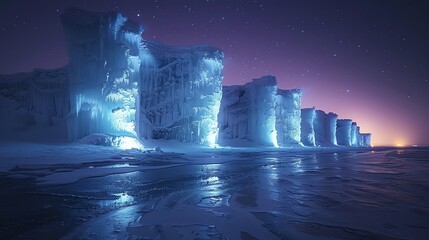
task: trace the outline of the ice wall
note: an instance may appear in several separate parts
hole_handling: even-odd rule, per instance
[[[326,131],[326,135],[327,143],[330,145],[337,145],[337,139],[336,135],[337,129],[337,123],[338,115],[334,113],[330,112],[326,115],[326,127],[328,130]]]
[[[362,136],[363,142],[363,146],[367,147],[371,147],[372,146],[371,141],[371,133],[363,133],[361,134]]]
[[[315,146],[315,136],[314,123],[316,116],[316,111],[314,107],[312,108],[305,108],[301,110],[301,142],[306,146]]]
[[[358,125],[357,127],[357,146],[364,146],[363,139],[363,137],[360,131],[360,127]]]
[[[146,46],[154,58],[141,68],[142,78],[140,90],[140,95],[139,136],[145,139],[173,139],[185,142],[190,142],[211,145],[216,143],[218,134],[218,116],[222,94],[223,64],[223,52],[219,49],[207,46],[181,47],[171,47],[152,42],[146,42]]]
[[[316,113],[314,123],[314,128],[315,144],[318,146],[327,144],[327,133],[326,133],[328,129],[326,127],[326,121],[327,121],[325,112],[321,110],[316,110]]]
[[[58,141],[64,141],[66,136],[65,119],[69,110],[68,87],[68,74],[66,68],[60,68],[51,70],[37,69],[29,73],[22,73],[10,75],[0,75],[0,111],[5,114],[1,117],[0,124],[0,138],[4,139],[23,140],[39,140],[43,138],[48,139],[57,138]],[[55,129],[55,132],[49,131]],[[38,131],[34,130],[38,127]]]
[[[140,78],[140,69],[141,61],[149,55],[141,39],[142,28],[135,24],[128,21],[126,17],[118,13],[92,13],[77,9],[68,8],[61,17],[67,41],[69,60],[68,66],[70,79],[70,100],[71,110],[68,117],[68,134],[71,141],[96,132],[108,134],[136,136],[135,125],[136,99],[138,92],[138,86]]]
[[[272,146],[277,146],[276,117],[276,110],[275,112],[276,102],[277,82],[275,76],[264,76],[242,86],[227,86],[223,87],[223,96],[219,116],[219,122],[220,134],[219,143],[222,145],[234,145],[234,139],[240,139],[249,141],[259,145]]]
[[[357,124],[356,122],[352,122],[351,129],[351,133],[350,138],[351,146],[358,146],[358,131]]]
[[[316,117],[314,122],[315,140],[316,145],[321,146],[332,146],[337,145],[336,133],[337,123],[337,116],[336,114],[331,112],[327,113],[321,110],[316,110]]]
[[[66,68],[60,68],[49,70],[41,69],[37,69],[29,73],[23,73],[11,75],[4,75],[0,76],[0,95],[12,99],[18,103],[20,107],[24,108],[28,111],[40,114],[45,115],[47,119],[51,119],[54,116],[62,117],[66,116],[69,110],[68,101],[68,74]]]
[[[287,146],[292,145],[301,144],[301,103],[302,91],[299,89],[286,90],[278,89],[277,92],[275,109],[276,111],[276,123],[277,139],[278,145],[283,146]]]
[[[337,141],[338,145],[347,146],[352,146],[351,134],[352,130],[352,120],[348,119],[340,119],[338,120],[337,121],[337,131],[336,135],[337,137]]]

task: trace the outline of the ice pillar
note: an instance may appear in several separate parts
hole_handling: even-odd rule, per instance
[[[315,146],[315,138],[314,123],[316,116],[316,111],[314,107],[312,108],[305,108],[301,110],[301,139],[302,143],[306,146]]]

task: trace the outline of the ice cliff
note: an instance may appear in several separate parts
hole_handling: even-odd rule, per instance
[[[326,113],[324,111],[320,110],[316,110],[316,115],[314,123],[315,139],[315,141],[316,145],[321,146],[332,146],[337,145],[336,133],[337,127],[337,119],[338,115],[332,112]]]
[[[69,83],[71,110],[68,117],[68,135],[70,140],[75,140],[95,132],[118,135],[136,135],[135,126],[136,101],[140,76],[140,63],[148,54],[141,39],[142,28],[135,24],[130,22],[121,13],[91,13],[69,7],[64,13],[61,18],[65,32],[68,48],[69,62],[68,67],[70,79]]]
[[[352,146],[352,120],[350,119],[340,119],[338,120],[337,121],[337,131],[336,135],[337,137],[337,141],[338,145],[347,146]]]
[[[222,94],[223,64],[223,52],[219,49],[207,46],[181,47],[171,47],[152,42],[145,43],[153,59],[150,66],[142,66],[142,77],[140,89],[140,104],[139,135],[146,139],[174,139],[184,142],[191,142],[209,145],[216,144],[218,133],[218,116]]]
[[[223,146],[270,146],[274,147],[311,146],[370,146],[371,134],[360,134],[360,128],[351,120],[337,120],[337,115],[312,108],[301,109],[302,91],[298,89],[286,90],[277,88],[277,79],[273,76],[265,76],[242,85],[222,87],[223,73],[223,51],[217,48],[208,46],[174,47],[142,39],[143,28],[127,19],[124,15],[116,12],[106,13],[92,13],[70,7],[61,17],[67,41],[69,62],[66,67],[52,70],[36,70],[31,73],[0,76],[0,110],[9,113],[0,120],[0,135],[3,139],[18,134],[16,130],[31,136],[58,135],[71,141],[96,133],[112,136],[143,140],[175,140],[212,146],[216,144]]]
[[[315,146],[315,134],[314,123],[316,116],[316,111],[314,107],[312,108],[305,108],[301,110],[301,142],[306,146]]]
[[[264,76],[244,85],[238,86],[223,86],[223,96],[219,116],[219,121],[220,135],[219,144],[224,145],[234,145],[234,139],[240,139],[249,141],[253,143],[268,146],[277,146],[276,119],[276,113],[275,109],[276,105],[277,82],[275,76]]]
[[[0,139],[15,139],[20,135],[27,135],[27,139],[40,140],[44,137],[46,140],[50,136],[39,136],[38,133],[45,130],[59,138],[63,138],[66,136],[65,125],[65,118],[69,112],[68,83],[68,73],[66,68],[60,68],[51,70],[37,69],[30,73],[22,73],[10,75],[0,75],[0,111],[4,113],[0,121]],[[55,129],[55,131],[47,131],[50,129]]]
[[[277,141],[279,146],[289,146],[294,145],[301,144],[301,103],[302,91],[299,89],[286,90],[278,89],[277,92],[275,109],[276,111],[276,121]]]
[[[115,135],[126,135],[148,139],[173,139],[185,142],[191,142],[210,145],[216,143],[218,131],[217,119],[222,93],[221,84],[223,76],[223,54],[221,50],[208,46],[182,47],[171,47],[143,40],[141,36],[143,29],[119,13],[91,13],[75,9],[69,9],[61,16],[66,35],[69,52],[70,98],[72,107],[68,120],[70,141],[97,132]]]

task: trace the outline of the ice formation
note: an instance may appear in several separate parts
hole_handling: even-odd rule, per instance
[[[146,44],[154,59],[149,66],[142,67],[142,77],[140,95],[139,135],[146,139],[174,139],[184,142],[193,142],[208,145],[216,144],[218,133],[218,123],[217,119],[222,95],[223,63],[223,52],[219,49],[207,46],[181,47],[169,47],[158,43],[148,42]]]
[[[66,36],[69,58],[67,67],[51,70],[36,70],[30,73],[0,76],[0,110],[11,113],[2,118],[0,124],[0,136],[11,136],[4,133],[14,130],[22,131],[38,126],[52,127],[73,142],[84,137],[105,136],[116,141],[114,145],[123,148],[142,148],[138,139],[148,139],[175,140],[213,146],[218,143],[223,146],[291,146],[295,145],[316,146],[371,146],[371,134],[361,134],[357,124],[347,119],[337,120],[337,115],[312,108],[301,109],[302,90],[297,89],[287,90],[277,89],[277,79],[273,76],[265,76],[241,86],[222,86],[223,72],[223,53],[220,49],[208,46],[172,47],[142,39],[143,28],[129,21],[121,13],[93,13],[71,8],[65,11],[61,18]],[[45,129],[33,135],[46,134]],[[94,137],[96,142],[103,142],[98,137]]]
[[[350,119],[340,119],[338,120],[337,121],[337,131],[336,135],[337,137],[337,141],[338,145],[347,146],[352,146],[351,134],[352,130],[352,120]]]
[[[363,133],[361,134],[362,138],[363,146],[368,147],[372,146],[371,143],[371,133]]]
[[[92,13],[72,8],[68,8],[61,17],[65,31],[68,46],[69,60],[68,66],[70,78],[70,101],[71,109],[68,119],[68,136],[71,141],[90,134],[98,132],[102,133],[129,136],[136,136],[135,125],[136,101],[140,76],[140,69],[141,59],[145,58],[148,53],[141,39],[142,28],[128,21],[126,17],[118,13]]]
[[[222,145],[233,145],[233,139],[240,139],[250,141],[257,144],[268,146],[277,146],[276,117],[275,107],[276,103],[277,82],[275,76],[264,76],[244,85],[236,86],[223,86],[223,96],[219,116],[219,122],[220,134],[219,143]]]
[[[69,111],[68,86],[68,74],[66,68],[60,68],[51,70],[37,69],[29,73],[22,73],[10,75],[4,75],[0,76],[0,111],[7,114],[1,117],[0,126],[0,138],[10,139],[18,135],[16,131],[20,133],[30,135],[29,138],[34,139],[41,138],[32,130],[46,131],[43,129],[55,129],[55,136],[66,136],[65,129],[61,128],[65,125],[65,118]]]
[[[314,123],[316,116],[316,111],[314,107],[312,108],[305,108],[301,110],[301,142],[306,146],[315,146],[315,136]]]
[[[302,91],[299,89],[286,90],[278,89],[276,99],[276,123],[277,139],[278,145],[283,146],[288,146],[292,145],[301,144],[301,103]]]
[[[357,124],[356,122],[352,122],[351,129],[350,138],[350,142],[351,146],[358,146],[358,133]]]
[[[314,122],[315,140],[316,145],[321,146],[330,146],[337,145],[336,133],[337,123],[337,117],[338,117],[335,113],[329,112],[328,114],[321,110],[316,110],[316,117]]]

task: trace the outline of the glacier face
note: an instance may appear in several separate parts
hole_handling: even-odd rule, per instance
[[[51,70],[37,69],[29,73],[22,73],[10,75],[0,75],[0,111],[7,113],[0,119],[0,138],[18,140],[26,138],[36,140],[42,140],[43,137],[38,134],[45,131],[45,135],[54,135],[64,141],[66,136],[65,124],[65,118],[69,112],[68,83],[68,73],[66,68],[60,68]],[[43,136],[47,139],[55,136]]]
[[[136,136],[135,125],[136,101],[140,76],[140,69],[141,59],[146,53],[141,37],[142,29],[138,26],[128,21],[126,17],[118,13],[91,13],[77,9],[71,8],[65,11],[61,19],[65,30],[68,47],[69,59],[68,70],[69,68],[70,82],[69,86],[71,110],[68,117],[68,135],[70,140],[75,140],[87,135],[98,132],[108,134],[119,135]]]
[[[278,89],[277,92],[275,109],[276,113],[276,121],[277,141],[279,146],[288,146],[292,145],[301,144],[301,103],[302,91],[299,89],[286,90]]]
[[[315,146],[315,137],[314,122],[316,118],[316,111],[314,107],[312,108],[305,108],[301,110],[301,142],[306,146]]]
[[[223,64],[223,52],[219,49],[206,46],[184,47],[171,47],[152,42],[147,42],[147,48],[154,58],[149,67],[142,68],[142,78],[140,90],[140,97],[139,136],[146,139],[174,139],[184,142],[190,142],[208,145],[216,144],[218,133],[218,116],[222,94]]]
[[[372,146],[371,143],[371,133],[363,133],[361,134],[362,138],[362,142],[363,146],[368,147]]]
[[[241,86],[222,86],[223,73],[223,52],[219,49],[209,46],[173,47],[143,40],[141,36],[143,29],[119,13],[92,13],[72,8],[66,10],[61,18],[66,35],[69,57],[68,67],[52,70],[37,70],[31,73],[8,76],[0,76],[0,108],[13,111],[3,122],[16,122],[14,129],[26,129],[39,124],[46,126],[61,125],[63,132],[67,127],[69,140],[75,140],[96,133],[119,136],[129,138],[174,140],[209,145],[219,144],[225,146],[255,146],[291,146],[296,145],[317,146],[370,146],[371,134],[360,134],[360,128],[351,120],[337,120],[337,115],[312,108],[300,110],[302,93],[300,89],[285,90],[277,89],[277,82],[275,76],[266,76]],[[11,124],[0,124],[0,134],[6,128]],[[133,145],[133,142],[124,141],[124,145]]]
[[[347,146],[352,146],[352,120],[350,119],[340,119],[338,120],[337,121],[337,131],[336,135],[337,137],[337,141],[338,145]]]
[[[314,123],[315,139],[315,141],[316,145],[325,146],[330,146],[337,145],[336,133],[337,123],[337,118],[338,116],[334,113],[331,112],[327,113],[321,110],[316,110],[316,115]]]
[[[224,91],[219,114],[219,124],[220,134],[219,143],[222,145],[234,145],[233,139],[241,139],[265,146],[277,146],[276,115],[275,108],[276,104],[277,82],[274,76],[264,76],[242,86],[223,86]]]

